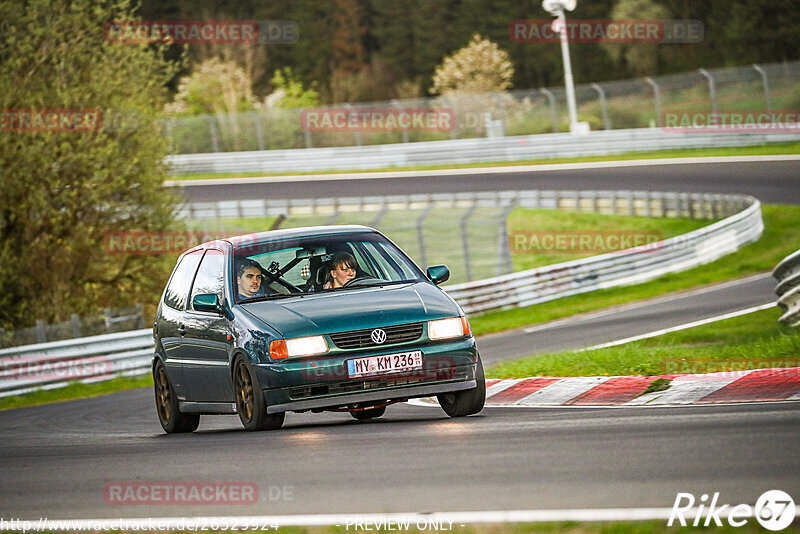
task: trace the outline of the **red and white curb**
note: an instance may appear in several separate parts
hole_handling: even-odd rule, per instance
[[[679,374],[656,376],[578,377],[567,378],[539,377],[520,379],[487,379],[487,406],[634,406],[677,405],[800,400],[800,367],[710,373],[706,374]],[[670,386],[667,390],[643,394],[650,384],[659,377],[670,380]]]
[[[615,406],[645,406],[718,404],[775,401],[800,401],[800,367],[721,372],[704,374],[678,374],[654,376],[536,377],[520,379],[487,379],[486,407]],[[660,378],[670,380],[669,389],[643,394],[652,382]],[[436,404],[436,399],[419,399],[419,404],[429,405]]]

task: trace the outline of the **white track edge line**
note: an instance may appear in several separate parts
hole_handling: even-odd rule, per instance
[[[656,337],[664,334],[687,329],[719,321],[744,315],[771,308],[776,306],[775,301],[746,309],[688,323],[655,331],[640,335],[613,341],[577,350],[574,352],[581,352],[611,347],[649,338]]]
[[[594,509],[579,509],[467,511],[422,513],[418,512],[394,513],[315,514],[293,515],[211,516],[146,518],[66,519],[13,520],[19,525],[8,530],[23,530],[23,523],[27,523],[24,529],[31,530],[38,526],[48,529],[86,530],[104,524],[116,523],[122,530],[158,525],[158,529],[178,529],[201,524],[218,524],[223,527],[276,524],[281,527],[292,526],[338,526],[370,523],[373,528],[377,522],[384,527],[391,521],[396,528],[398,521],[428,525],[449,523],[449,526],[464,526],[471,523],[547,522],[578,521],[588,522],[613,521],[669,520],[673,508],[598,508]],[[696,517],[698,509],[694,508],[685,512],[690,517]],[[728,510],[717,514],[722,519],[727,519]],[[795,515],[800,518],[800,506]],[[736,517],[745,517],[738,513]]]
[[[541,409],[590,409],[594,410],[601,409],[623,409],[627,408],[631,409],[650,408],[690,408],[727,407],[754,405],[795,404],[800,401],[800,397],[796,398],[791,397],[785,400],[769,401],[751,401],[735,402],[713,403],[679,404],[652,404],[630,405],[626,404],[590,405],[529,405],[507,404],[485,404],[484,409],[508,408]],[[421,402],[421,399],[410,399],[407,404],[420,407],[439,408],[439,404]]]
[[[614,307],[558,319],[523,329],[524,333],[531,333],[559,326],[563,323],[585,321],[653,305],[656,305],[692,297],[713,291],[772,277],[771,273],[767,272],[731,280],[692,290],[684,291],[677,294],[665,295]]]

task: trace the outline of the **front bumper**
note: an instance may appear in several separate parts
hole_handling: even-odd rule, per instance
[[[475,376],[476,364],[479,358],[474,337],[450,342],[386,348],[380,351],[361,351],[315,359],[288,362],[280,364],[257,364],[256,370],[269,413],[322,409],[343,408],[433,395],[476,388]],[[423,356],[423,368],[417,370],[357,378],[348,376],[346,363],[348,359],[381,354],[408,352],[421,349]]]
[[[296,401],[273,405],[268,405],[267,412],[270,414],[288,411],[295,411],[315,409],[344,407],[350,405],[370,403],[379,403],[394,400],[406,400],[412,398],[425,397],[445,393],[471,389],[477,387],[477,382],[473,380],[459,382],[441,383],[418,386],[396,388],[364,393],[340,395],[306,400]]]

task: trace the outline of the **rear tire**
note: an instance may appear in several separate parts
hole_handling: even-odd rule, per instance
[[[180,433],[191,432],[197,429],[200,417],[199,414],[184,414],[179,411],[177,397],[167,374],[164,364],[158,360],[153,372],[154,380],[154,388],[156,407],[161,425],[165,432],[170,433]]]
[[[380,417],[384,414],[386,410],[386,406],[376,408],[359,411],[350,411],[351,416],[357,420],[366,420]]]
[[[234,365],[234,391],[238,415],[245,429],[249,431],[274,430],[280,428],[284,421],[285,413],[268,414],[262,391],[254,374],[243,358],[238,358]]]
[[[446,414],[451,417],[461,417],[475,414],[480,412],[484,408],[486,393],[485,376],[480,356],[478,358],[475,375],[475,379],[477,383],[477,387],[472,389],[443,394],[437,396],[438,402]]]

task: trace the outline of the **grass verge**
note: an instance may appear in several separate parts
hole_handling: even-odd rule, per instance
[[[742,316],[619,346],[582,352],[568,351],[539,355],[501,363],[487,368],[486,375],[493,378],[520,378],[534,376],[599,376],[652,375],[691,373],[704,373],[778,367],[800,367],[800,329],[784,326],[777,321],[782,312],[776,307]]]
[[[764,205],[762,209],[765,229],[761,238],[738,251],[709,264],[703,265],[683,272],[666,275],[655,280],[638,285],[607,289],[564,298],[527,307],[509,310],[489,312],[469,318],[476,336],[553,320],[576,314],[654,297],[674,292],[772,270],[785,257],[800,248],[800,237],[796,230],[800,225],[800,206]]]
[[[513,267],[514,272],[551,264],[575,260],[626,248],[617,246],[621,239],[629,239],[632,246],[650,243],[684,234],[712,224],[714,221],[677,218],[660,218],[639,216],[613,215],[562,210],[521,208],[517,206],[506,219]],[[579,238],[587,238],[586,246],[581,246]]]
[[[152,374],[146,374],[128,377],[120,377],[100,382],[90,383],[73,382],[63,387],[45,390],[40,390],[24,394],[0,398],[0,410],[10,409],[62,401],[93,397],[124,390],[153,386]]]
[[[800,153],[800,142],[741,147],[669,150],[629,153],[613,155],[507,161],[477,163],[378,168],[349,170],[341,169],[307,172],[250,172],[228,173],[202,173],[175,175],[173,179],[184,180],[260,177],[265,176],[295,176],[313,174],[361,173],[395,171],[443,170],[451,169],[480,168],[527,165],[539,165],[569,163],[578,163],[669,158],[759,155],[791,155]]]

